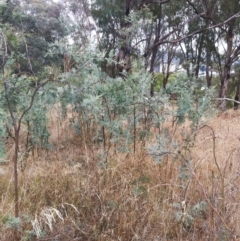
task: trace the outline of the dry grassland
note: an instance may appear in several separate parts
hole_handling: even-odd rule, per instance
[[[91,143],[92,133],[84,131],[81,136],[76,136],[73,130],[68,128],[68,121],[61,121],[55,118],[48,124],[52,134],[51,141],[57,148],[50,150],[33,149],[28,156],[21,156],[19,164],[19,175],[21,224],[19,224],[22,240],[95,241],[144,241],[191,240],[203,241],[226,240],[240,240],[240,210],[239,206],[240,198],[240,112],[230,110],[218,116],[196,132],[195,141],[189,145],[183,145],[177,156],[170,155],[166,156],[161,164],[157,164],[144,148],[153,143],[154,139],[144,145],[138,142],[135,154],[131,153],[109,152],[107,169],[102,168],[98,161],[99,145]],[[12,164],[8,162],[0,167],[0,241],[12,241],[12,231],[9,218],[13,213],[14,202]],[[176,139],[180,139],[184,127],[179,127],[174,133],[169,124],[170,130]],[[182,179],[180,175],[185,167],[188,176]],[[11,143],[8,143],[8,156],[11,160]],[[37,238],[33,232],[33,228],[37,234],[42,232],[44,236]],[[21,147],[24,151],[24,135]],[[70,112],[67,118],[71,118]]]

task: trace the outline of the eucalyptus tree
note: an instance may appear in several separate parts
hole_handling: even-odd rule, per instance
[[[206,77],[207,85],[209,88],[212,84],[212,76],[213,62],[217,62],[218,52],[216,46],[218,43],[218,37],[216,34],[216,30],[214,29],[208,29],[211,28],[211,25],[215,23],[214,18],[215,13],[217,10],[219,4],[219,0],[213,0],[209,1],[205,0],[202,0],[202,6],[204,13],[203,17],[202,15],[202,20],[204,20],[204,25],[207,30],[204,34],[204,41],[203,46],[205,50],[204,53],[205,57],[206,73]]]
[[[222,100],[220,102],[220,108],[224,109],[227,90],[232,65],[237,59],[239,54],[238,41],[238,26],[239,4],[235,1],[209,0],[196,1],[192,0],[173,1],[169,0],[163,1],[120,1],[96,0],[91,7],[93,16],[101,32],[102,40],[100,45],[102,49],[106,50],[107,54],[112,53],[116,58],[118,72],[127,71],[131,68],[131,60],[132,56],[136,56],[144,50],[143,56],[145,57],[146,68],[152,72],[160,59],[163,59],[163,51],[159,51],[164,48],[169,64],[179,50],[182,49],[185,59],[185,66],[189,75],[198,75],[201,64],[206,65],[206,79],[208,86],[212,86],[212,68],[214,63],[218,62],[220,77],[220,87],[219,96]],[[131,18],[134,14],[139,13],[138,21],[146,24],[139,27],[142,34],[138,41],[133,41],[136,32],[133,31],[134,25]],[[222,42],[226,42],[226,48],[224,54],[219,46]],[[167,66],[164,76],[166,84],[169,75]],[[150,13],[146,19],[143,9],[148,8]],[[151,94],[153,94],[153,84],[151,88]]]
[[[195,12],[197,14],[201,16],[202,21],[204,21],[203,30],[204,36],[203,47],[205,51],[205,59],[207,66],[206,78],[209,86],[211,85],[210,75],[208,66],[211,65],[211,62],[216,61],[218,65],[220,77],[219,104],[219,109],[226,110],[226,99],[229,81],[231,77],[231,71],[233,63],[239,58],[240,50],[238,42],[239,42],[239,20],[240,8],[238,2],[233,0],[234,1],[210,0],[212,1],[203,0],[199,2],[188,0],[189,4]]]
[[[1,67],[1,73],[0,71],[1,79],[0,84],[2,87],[0,91],[0,107],[4,118],[1,119],[1,125],[0,129],[5,131],[1,133],[1,142],[4,142],[4,137],[9,136],[13,141],[14,153],[12,159],[13,164],[14,182],[14,202],[15,218],[19,218],[19,194],[18,179],[20,144],[20,138],[21,128],[23,123],[27,124],[27,122],[32,124],[38,124],[34,122],[34,120],[29,121],[29,113],[31,117],[31,111],[34,107],[36,99],[42,99],[38,95],[39,90],[45,85],[46,85],[49,79],[46,75],[44,79],[34,77],[34,81],[37,79],[42,81],[34,87],[31,86],[32,79],[26,75],[23,74],[20,76],[14,73],[14,64],[17,60],[10,53],[8,50],[9,42],[7,35],[9,34],[9,30],[5,28],[1,28],[0,31],[1,53],[2,58]],[[44,116],[45,105],[39,105],[37,116]],[[18,232],[16,227],[15,232],[15,241],[18,237]]]
[[[192,63],[194,67],[194,76],[198,76],[200,65],[203,62],[206,66],[207,78],[207,82],[210,87],[210,83],[209,68],[211,64],[211,58],[210,58],[213,54],[213,49],[214,39],[212,39],[212,35],[214,37],[213,31],[208,29],[213,21],[213,16],[215,13],[218,4],[218,0],[212,0],[210,1],[206,0],[196,1],[186,0],[189,6],[188,17],[189,15],[195,20],[189,22],[188,29],[188,35],[192,36],[191,33],[197,33],[189,38],[185,40],[187,48],[193,58]],[[196,18],[197,15],[200,18]]]
[[[53,70],[53,65],[62,66],[62,57],[58,55],[48,55],[48,51],[51,49],[54,42],[65,35],[65,29],[59,18],[60,9],[55,5],[48,1],[44,4],[38,1],[27,2],[8,1],[5,3],[0,4],[0,46],[1,66],[0,73],[1,77],[0,82],[0,105],[1,113],[0,134],[1,135],[0,142],[4,142],[6,136],[8,136],[13,140],[14,146],[13,162],[14,182],[14,201],[15,217],[19,218],[19,194],[18,179],[20,144],[20,138],[21,128],[23,124],[28,127],[28,137],[35,141],[35,144],[40,143],[44,138],[47,143],[48,134],[46,124],[47,107],[50,102],[47,96],[50,91],[45,89],[48,83],[51,83],[55,78],[55,74]],[[17,228],[14,236],[17,241]],[[46,20],[46,25],[41,21]]]
[[[138,1],[121,1],[117,0],[113,1],[103,0],[96,0],[92,7],[92,13],[101,32],[102,30],[102,48],[106,49],[108,54],[112,49],[116,56],[118,71],[122,73],[125,69],[127,73],[131,66],[131,56],[142,52],[141,49],[145,49],[144,53],[142,53],[146,59],[146,65],[153,69],[154,64],[155,62],[157,49],[161,42],[167,39],[175,30],[171,29],[170,32],[166,30],[166,26],[164,23],[164,18],[166,15],[166,10],[163,10],[163,6],[170,4],[171,0],[161,1],[150,1],[146,0]],[[138,17],[138,22],[142,22],[142,26],[138,25],[139,29],[138,33],[143,33],[141,38],[136,41],[132,41],[136,32],[132,30],[136,27],[133,23],[135,21],[130,17],[134,16],[134,12]],[[174,2],[170,5],[169,9],[176,5],[175,10],[181,5]],[[171,18],[174,18],[175,11],[173,9]],[[146,16],[146,9],[149,8],[148,14]],[[153,63],[149,65],[148,61]]]
[[[163,59],[163,52],[158,48],[165,49],[164,58],[168,59],[168,65],[165,72],[164,86],[166,86],[169,75],[169,65],[174,57],[176,51],[179,52],[180,47],[179,43],[188,35],[190,40],[196,33],[193,31],[186,31],[189,22],[198,21],[201,15],[192,10],[191,16],[189,14],[189,6],[188,2],[183,0],[179,1],[125,1],[118,1],[98,0],[93,3],[92,12],[100,31],[102,31],[102,38],[101,47],[107,51],[107,55],[112,50],[116,56],[117,66],[120,73],[124,70],[128,71],[131,66],[131,57],[140,53],[145,57],[146,68],[152,73],[160,59]],[[134,12],[137,17],[138,21],[142,26],[138,25],[139,31],[133,31],[136,26],[134,26]],[[153,96],[153,84],[150,91]],[[138,39],[133,41],[137,33]]]
[[[222,110],[226,109],[226,101],[228,86],[229,81],[231,77],[231,70],[234,62],[239,59],[240,52],[239,37],[240,30],[239,25],[240,10],[240,6],[238,2],[234,1],[230,1],[226,2],[221,0],[218,11],[221,21],[225,21],[225,19],[229,19],[218,29],[222,37],[221,40],[224,38],[225,42],[224,51],[224,60],[219,59],[220,82],[220,88],[219,95],[220,101],[219,106]]]
[[[97,27],[92,17],[91,10],[91,2],[88,0],[74,1],[76,0],[69,0],[65,1],[59,0],[58,2],[62,7],[61,14],[61,18],[67,23],[66,27],[68,28],[68,37],[67,42],[68,40],[69,44],[74,43],[74,44],[79,46],[79,48],[83,48],[90,44],[94,43],[96,45],[98,38],[96,33]]]
[[[153,48],[151,51],[150,72],[154,72],[152,65],[155,61],[155,65],[160,63],[162,67],[162,72],[164,77],[163,80],[163,87],[166,88],[170,74],[170,66],[173,61],[181,62],[176,53],[180,51],[180,46],[178,42],[174,43],[175,42],[171,43],[171,39],[175,39],[179,37],[183,30],[183,26],[180,21],[185,17],[183,15],[185,6],[184,5],[184,1],[179,1],[177,2],[171,1],[167,4],[161,5],[160,4],[159,9],[155,6],[151,6],[155,9],[154,11],[156,15],[156,21],[158,21],[158,28],[154,30],[154,35]],[[158,13],[161,12],[161,15]]]
[[[114,50],[114,54],[117,55],[116,59],[120,60],[120,58],[126,58],[125,64],[129,66],[130,56],[130,43],[127,42],[127,36],[130,33],[126,33],[123,29],[129,27],[127,22],[125,18],[129,16],[130,11],[127,7],[127,1],[123,1],[117,0],[113,1],[105,0],[95,0],[92,6],[92,14],[99,28],[99,31],[102,36],[101,39],[100,46],[99,46],[101,50],[106,50],[108,56],[109,52]],[[122,64],[120,62],[118,65],[118,72],[122,72],[123,68]],[[118,55],[117,52],[118,48],[119,50]]]
[[[14,27],[16,33],[21,37],[25,33],[23,42],[17,45],[15,49],[9,48],[9,51],[16,55],[16,59],[17,63],[15,67],[16,73],[22,74],[20,73],[36,74],[41,72],[43,66],[53,64],[60,67],[63,63],[63,57],[59,56],[51,57],[46,55],[50,44],[52,44],[56,41],[58,41],[68,34],[68,31],[64,22],[61,18],[61,14],[62,8],[60,4],[49,1],[20,1],[10,0],[5,3],[1,4],[0,13],[0,23],[4,25],[8,24]],[[31,60],[32,60],[30,65],[29,62],[23,55],[27,54]]]

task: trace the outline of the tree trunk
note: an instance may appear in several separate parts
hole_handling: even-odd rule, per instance
[[[211,57],[211,42],[209,32],[207,32],[206,35],[206,78],[207,86],[209,89],[212,85],[212,74]],[[207,27],[208,29],[209,25],[209,20],[207,20],[206,28]],[[209,71],[209,67],[211,68],[211,72]]]
[[[14,204],[15,218],[18,218],[19,216],[19,202],[18,185],[18,157],[19,141],[19,137],[20,129],[17,124],[15,124],[14,129],[14,154],[13,158],[14,170]],[[20,238],[18,228],[20,227],[15,227],[14,230],[14,241],[16,241],[20,240]]]
[[[124,72],[128,72],[131,68],[131,47],[129,41],[131,33],[127,30],[131,27],[132,24],[128,21],[125,18],[127,18],[134,7],[135,3],[133,0],[125,0],[125,16],[120,24],[121,31],[122,30],[126,29],[124,30],[126,31],[121,34],[120,40],[122,43],[117,56],[117,66],[118,74],[122,77],[124,78],[125,76]]]
[[[154,66],[157,53],[158,48],[156,47],[155,47],[152,52],[150,64],[150,69],[149,71],[152,75],[154,72]],[[153,97],[154,95],[154,89],[155,83],[153,83],[155,82],[151,83],[150,90],[150,96]],[[156,39],[155,40],[156,42]]]
[[[18,144],[19,140],[19,133],[15,133],[14,154],[13,160],[14,164],[14,184],[15,206],[15,218],[19,217],[19,206],[18,189],[18,148],[19,142]]]
[[[154,46],[152,50],[151,58],[150,63],[150,68],[149,72],[153,74],[154,73],[155,61],[157,56],[158,46],[156,46],[156,43],[159,41],[161,29],[161,23],[162,9],[160,6],[160,12],[159,10],[158,18],[156,22],[156,27],[155,25],[154,33],[153,33],[155,37],[154,38]],[[154,89],[155,83],[153,82],[150,87],[150,96],[153,97],[154,95]]]
[[[237,88],[236,86],[235,100],[236,101],[240,102],[239,101],[240,91],[240,85],[238,84]],[[237,110],[239,105],[239,103],[235,102],[234,103],[234,109]]]
[[[234,109],[237,110],[239,106],[239,103],[236,103],[239,102],[240,98],[240,80],[238,75],[237,84],[235,95],[235,98],[234,98],[236,102],[234,102]]]
[[[130,46],[129,46],[125,43],[119,50],[117,58],[118,65],[117,63],[118,74],[123,77],[124,77],[124,72],[128,72],[130,70],[131,66],[131,58],[130,60],[131,55]]]
[[[197,52],[196,60],[195,67],[194,65],[195,71],[194,76],[197,77],[198,77],[199,73],[200,65],[202,58],[201,54],[202,54],[204,39],[204,33],[200,35],[200,38],[199,43],[196,44],[198,45]]]
[[[223,76],[222,80],[221,78],[221,83],[219,95],[220,100],[219,101],[219,109],[223,111],[226,110],[226,98],[225,100],[227,92],[228,82],[229,79],[225,77],[227,76]]]
[[[228,86],[229,79],[231,78],[231,73],[230,75],[233,60],[232,59],[232,55],[231,57],[233,46],[233,41],[234,35],[233,31],[235,23],[235,19],[234,19],[229,22],[229,25],[226,38],[227,40],[227,48],[225,60],[225,63],[223,71],[221,78],[221,84],[219,94],[220,101],[219,102],[219,108],[222,110],[226,110],[226,101]]]
[[[207,86],[209,89],[212,85],[212,69],[210,73],[209,68],[210,66],[211,68],[210,64],[211,58],[211,54],[209,50],[207,48],[206,61],[206,78]]]

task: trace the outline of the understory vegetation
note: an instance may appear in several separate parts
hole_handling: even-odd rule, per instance
[[[158,241],[181,240],[214,241],[240,240],[239,178],[240,166],[239,157],[240,153],[239,102],[240,85],[239,78],[239,6],[232,0],[228,5],[222,0],[200,3],[196,1],[151,1],[105,0],[83,1],[68,0],[64,1],[10,0],[0,2],[0,241]],[[227,48],[223,51],[219,47],[224,40]]]
[[[2,151],[0,183],[1,182],[1,203],[0,207],[1,231],[1,240],[14,240],[16,230],[21,240],[207,240],[228,240],[238,234],[238,164],[239,147],[236,134],[237,130],[233,122],[239,119],[238,111],[220,115],[216,112],[214,99],[215,93],[214,88],[207,88],[202,80],[189,80],[184,76],[179,75],[177,80],[172,82],[153,97],[148,97],[149,88],[152,78],[142,67],[141,62],[135,62],[132,71],[124,81],[120,78],[110,78],[98,66],[98,59],[102,58],[101,53],[88,52],[78,57],[83,67],[80,72],[75,70],[57,75],[54,80],[47,83],[37,91],[33,105],[22,118],[22,127],[19,137],[18,162],[18,174],[19,216],[14,218],[14,180],[11,161],[14,155],[14,138],[12,131],[10,115],[4,114],[5,122],[2,122],[2,132],[5,136],[5,155]],[[8,79],[15,83],[13,91],[20,90],[21,94],[11,94],[10,103],[15,109],[13,113],[18,117],[29,102],[29,95],[32,96],[32,90],[23,88],[29,81],[27,77],[17,81],[14,76]],[[22,87],[16,88],[17,83]]]

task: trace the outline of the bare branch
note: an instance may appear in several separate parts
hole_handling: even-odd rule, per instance
[[[216,209],[212,204],[208,197],[206,192],[203,186],[195,172],[192,172],[193,175],[197,181],[200,186],[205,197],[205,199],[208,204],[211,208],[217,215],[218,217],[221,221],[224,226],[231,234],[237,236],[235,237],[240,237],[240,235],[235,233],[229,228],[227,224],[219,213]]]
[[[0,30],[0,35],[2,36],[3,44],[4,53],[2,57],[3,61],[3,72],[5,70],[4,67],[6,63],[6,59],[8,51],[7,44],[7,42],[4,34],[1,28]]]
[[[161,5],[167,3],[171,1],[172,0],[166,0],[162,1],[154,0],[156,1],[152,0],[146,0],[148,1],[144,1],[143,4],[147,5],[153,3]]]
[[[13,124],[15,130],[17,129],[15,116],[14,116],[12,108],[9,97],[8,86],[7,82],[5,78],[5,66],[7,61],[7,57],[8,51],[7,42],[4,34],[1,28],[0,29],[0,34],[2,38],[3,42],[3,47],[4,51],[2,59],[3,59],[2,68],[2,75],[5,92],[5,96],[7,103],[7,104]]]
[[[237,103],[238,104],[240,104],[240,102],[233,99],[227,98],[216,98],[216,100],[225,100]]]
[[[20,116],[19,120],[18,121],[18,130],[20,130],[20,127],[22,119],[27,112],[32,108],[34,101],[36,95],[38,90],[50,81],[48,80],[45,81],[41,84],[36,87],[31,97],[31,100],[29,106],[24,110]]]
[[[175,29],[169,33],[161,39],[151,47],[150,48],[143,56],[147,56],[155,47],[161,45],[161,44],[170,43],[174,44],[175,43],[181,42],[181,41],[194,36],[194,35],[205,32],[205,31],[220,27],[221,26],[228,23],[230,21],[236,18],[240,17],[240,12],[238,12],[226,20],[222,22],[209,27],[198,30],[192,33],[191,33],[179,38],[171,40],[164,40],[167,38],[173,33],[177,30]],[[199,17],[203,14],[200,14],[194,18]],[[184,25],[190,21],[189,19],[188,21],[183,24]]]

